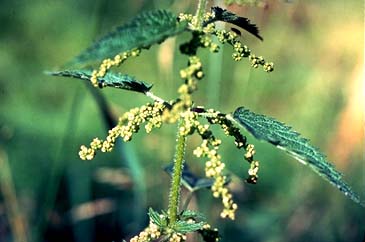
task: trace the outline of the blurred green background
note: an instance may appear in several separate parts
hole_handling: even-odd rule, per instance
[[[96,39],[142,11],[167,7],[174,12],[195,12],[197,1],[150,0],[120,1],[80,1],[16,0],[1,2],[0,15],[1,28],[0,37],[0,242],[39,242],[98,242],[121,241],[129,238],[146,226],[148,206],[158,210],[167,207],[169,178],[161,168],[172,160],[174,150],[175,126],[166,126],[147,135],[142,131],[128,144],[120,143],[115,151],[109,154],[100,154],[91,162],[80,161],[77,154],[80,145],[89,143],[96,136],[103,138],[107,132],[107,126],[93,94],[84,82],[74,79],[50,77],[43,74],[43,70],[55,70],[87,47]],[[345,180],[365,199],[364,132],[364,21],[363,2],[357,0],[293,1],[289,2],[274,0],[257,7],[231,5],[229,9],[250,19],[259,26],[264,42],[259,41],[243,31],[242,41],[255,53],[275,63],[275,72],[268,74],[261,70],[252,69],[246,59],[238,63],[233,62],[229,45],[214,56],[206,51],[200,51],[206,75],[195,98],[197,104],[215,108],[227,113],[243,105],[258,113],[264,113],[291,125],[320,148],[344,175]],[[258,185],[244,184],[248,166],[229,138],[221,148],[222,156],[234,177],[230,185],[239,208],[235,221],[221,220],[219,216],[221,205],[208,190],[198,191],[189,207],[206,213],[212,225],[218,227],[223,237],[222,241],[268,242],[291,241],[351,242],[363,241],[365,228],[365,209],[354,203],[306,167],[270,145],[258,142],[248,134],[249,141],[255,144],[258,158],[261,162]],[[141,53],[139,58],[128,61],[118,69],[154,84],[154,93],[167,99],[173,98],[180,83],[178,70],[186,65],[186,57],[178,54],[178,45],[190,38],[185,34]],[[149,100],[143,95],[107,88],[99,92],[115,117],[132,107],[141,105]],[[194,172],[203,176],[204,162],[193,157],[192,149],[200,143],[196,136],[189,140],[186,160]],[[197,241],[197,237],[191,236],[188,241]]]

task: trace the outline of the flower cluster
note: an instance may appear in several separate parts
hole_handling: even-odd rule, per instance
[[[194,30],[197,29],[197,21],[198,23],[196,16],[191,15],[193,14],[180,13],[178,17],[178,21],[187,21],[190,29]]]
[[[128,57],[132,56],[134,57],[139,55],[140,53],[140,49],[132,49],[134,50],[124,52],[115,56],[113,59],[108,58],[102,61],[101,65],[100,65],[98,70],[94,70],[92,73],[90,80],[92,84],[95,87],[99,87],[98,78],[104,77],[107,72],[110,68],[114,66],[118,66],[125,61]]]
[[[214,23],[209,23],[209,22],[214,16],[214,12],[204,14],[204,21],[208,23],[201,29],[200,29],[195,26],[196,22],[195,16],[188,14],[179,14],[179,20],[183,20],[189,22],[190,29],[194,31],[192,40],[186,45],[182,45],[184,52],[188,53],[192,53],[196,54],[196,49],[199,47],[208,48],[212,52],[218,52],[219,48],[218,44],[213,42],[212,35],[216,36],[218,41],[222,44],[227,43],[232,46],[234,51],[232,55],[233,60],[238,61],[248,57],[253,67],[257,68],[260,64],[266,72],[272,72],[274,69],[274,64],[271,62],[266,62],[262,56],[258,57],[252,54],[250,50],[247,46],[242,44],[239,39],[239,35],[232,31],[217,29]]]
[[[201,28],[202,27],[198,25],[198,21],[197,16],[194,16],[191,14],[180,13],[178,17],[178,20],[181,21],[187,21],[189,24],[189,28],[192,30],[200,30]],[[214,13],[212,12],[207,12],[209,13],[205,13],[203,17],[204,23],[212,18],[214,18]]]
[[[232,55],[232,58],[236,61],[238,61],[242,59],[242,57],[247,57],[249,56],[251,51],[249,49],[246,45],[242,45],[242,43],[238,40],[238,36],[235,32],[231,31],[221,30],[217,30],[214,23],[208,23],[203,29],[203,33],[207,34],[203,37],[201,37],[201,40],[203,47],[209,47],[212,52],[216,52],[219,50],[219,46],[212,41],[211,35],[212,35],[216,36],[218,41],[222,44],[228,43],[229,44],[233,47],[234,51]]]
[[[196,128],[199,123],[197,120],[197,114],[193,112],[189,111],[184,111],[186,112],[181,113],[181,118],[184,119],[184,124],[179,130],[179,135],[186,136],[190,135],[194,132]]]
[[[181,85],[178,90],[181,99],[186,99],[188,95],[192,94],[193,92],[197,90],[197,80],[195,79],[201,80],[204,76],[204,74],[202,70],[202,64],[199,57],[195,56],[190,56],[188,62],[188,67],[185,68],[180,71],[180,77],[185,80],[185,84]]]
[[[179,97],[180,98],[173,103],[171,108],[164,110],[162,117],[163,121],[170,123],[174,123],[182,116],[180,115],[189,110],[193,103],[191,95],[193,92],[197,90],[197,82],[205,76],[202,70],[202,64],[200,60],[197,56],[190,56],[188,62],[188,66],[180,71],[180,77],[185,81],[178,89]]]
[[[268,72],[272,72],[274,68],[274,64],[271,62],[265,62],[264,58],[261,56],[257,57],[254,55],[250,55],[249,58],[252,67],[256,68],[260,65],[263,66],[264,70]]]
[[[131,242],[145,242],[154,241],[161,237],[161,233],[160,228],[155,224],[151,222],[150,222],[149,226],[141,232],[140,231],[139,235],[133,237],[130,241]]]
[[[125,113],[122,117],[120,117],[118,125],[109,131],[108,135],[104,141],[96,138],[91,142],[89,148],[83,145],[81,146],[79,154],[80,158],[84,160],[89,160],[93,159],[96,153],[96,150],[100,150],[103,152],[110,152],[113,148],[118,137],[122,137],[125,142],[130,141],[133,134],[138,132],[141,124],[145,123],[145,129],[148,134],[152,129],[161,127],[162,123],[162,113],[164,108],[165,108],[163,104],[159,102],[155,102],[152,104],[149,103],[138,108],[134,108]]]
[[[211,52],[215,53],[219,51],[219,45],[215,43],[214,42],[210,36],[206,35],[201,35],[199,39],[201,47],[208,48]],[[208,33],[209,29],[207,28],[213,26],[214,26],[213,22],[212,24],[209,24],[208,27],[205,28],[202,30],[205,31],[205,29]]]
[[[247,182],[255,184],[257,183],[258,175],[257,175],[259,168],[259,161],[255,161],[253,158],[253,157],[255,153],[254,145],[250,144],[248,144],[245,149],[246,149],[246,153],[244,156],[246,160],[250,163],[250,167],[248,171],[249,177],[247,180]]]
[[[238,38],[238,36],[235,32],[231,31],[221,30],[213,30],[212,33],[213,35],[217,36],[218,41],[222,43],[222,44],[227,43],[231,45],[233,47],[234,51],[232,55],[232,58],[236,61],[240,61],[244,57],[249,57],[251,64],[254,68],[257,68],[261,64],[266,72],[271,72],[274,70],[274,66],[272,62],[265,62],[264,58],[262,56],[258,57],[252,54],[250,50],[247,46],[242,44]]]
[[[222,200],[223,206],[224,208],[220,215],[224,218],[228,217],[233,220],[235,217],[235,211],[238,209],[237,204],[234,203],[232,199],[232,195],[229,191],[225,186],[227,182],[227,176],[223,175],[223,171],[225,164],[221,160],[221,156],[217,153],[220,143],[221,145],[221,140],[215,138],[212,133],[209,129],[209,125],[198,125],[197,128],[198,132],[203,139],[202,144],[193,151],[193,154],[198,157],[206,157],[209,159],[205,164],[205,172],[206,176],[210,178],[214,178],[214,183],[211,188],[214,197],[218,198],[219,196]]]
[[[175,233],[170,234],[172,235],[170,236],[168,241],[171,242],[182,242],[186,241],[187,237],[186,235],[179,233],[173,232]]]
[[[176,242],[182,242],[186,241],[187,237],[186,235],[172,230],[173,229],[163,228],[157,225],[150,221],[149,226],[137,235],[130,239],[130,242],[145,242],[156,241],[159,239],[164,238],[163,241]],[[165,240],[167,236],[168,240]]]
[[[202,144],[194,150],[194,154],[198,157],[207,157],[208,159],[205,166],[205,173],[207,177],[215,178],[214,183],[211,188],[214,197],[218,198],[219,196],[222,200],[223,206],[223,210],[220,215],[223,219],[227,217],[233,220],[235,217],[235,212],[237,208],[237,204],[234,203],[232,199],[232,195],[229,191],[225,186],[227,181],[227,177],[222,174],[223,168],[224,170],[225,164],[221,161],[221,157],[217,151],[221,140],[214,140],[212,143],[207,140],[203,140]]]
[[[235,137],[235,144],[238,149],[245,149],[246,153],[245,152],[244,158],[250,163],[250,167],[248,171],[249,177],[245,180],[249,183],[257,184],[258,175],[257,175],[259,168],[259,161],[254,161],[253,157],[255,153],[254,145],[247,143],[246,137],[241,134],[239,129],[233,125],[233,123],[223,114],[211,109],[209,109],[206,114],[207,118],[210,123],[220,125],[225,134],[225,135]]]

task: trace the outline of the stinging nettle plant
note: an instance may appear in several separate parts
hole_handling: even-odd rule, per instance
[[[246,182],[254,184],[258,181],[259,162],[254,158],[255,148],[240,131],[241,126],[256,138],[270,143],[279,148],[284,150],[302,163],[310,167],[355,202],[365,206],[357,194],[342,180],[342,176],[318,149],[312,146],[309,141],[283,123],[265,115],[257,114],[244,107],[237,108],[233,113],[225,114],[216,110],[196,105],[191,96],[197,89],[198,84],[204,77],[202,64],[197,54],[198,48],[207,49],[214,53],[219,51],[220,45],[227,44],[233,48],[232,58],[237,62],[247,57],[253,68],[261,66],[267,73],[274,70],[274,63],[266,62],[263,57],[252,54],[249,48],[240,41],[240,32],[234,28],[230,31],[216,28],[215,23],[219,21],[230,23],[247,31],[262,40],[257,27],[246,18],[240,17],[233,13],[218,7],[212,7],[210,11],[205,12],[206,0],[200,0],[196,14],[181,14],[177,16],[167,10],[158,10],[143,13],[99,40],[66,65],[67,69],[49,72],[50,75],[76,78],[89,81],[96,88],[112,87],[141,93],[151,98],[152,102],[129,110],[120,117],[117,125],[111,129],[104,140],[94,138],[88,146],[82,145],[79,152],[80,159],[92,160],[97,152],[111,152],[119,136],[127,143],[143,124],[147,134],[165,124],[177,124],[177,134],[174,161],[164,169],[171,175],[168,209],[159,213],[150,208],[148,213],[150,222],[147,228],[130,240],[133,241],[185,241],[187,233],[196,232],[200,234],[204,241],[219,241],[218,231],[209,225],[202,214],[187,209],[189,199],[180,207],[180,189],[183,184],[191,193],[202,188],[210,188],[213,196],[222,200],[223,208],[220,214],[222,218],[234,219],[238,207],[227,185],[230,180],[224,169],[225,165],[219,153],[220,140],[212,131],[211,126],[218,126],[223,130],[225,135],[232,137],[237,148],[243,151],[243,157],[250,165]],[[121,64],[131,57],[137,57],[143,49],[147,49],[154,44],[160,44],[166,39],[182,33],[191,32],[191,40],[180,45],[180,52],[188,57],[188,66],[179,72],[183,83],[178,89],[178,97],[173,100],[165,100],[151,92],[152,85],[128,75],[113,72],[111,68]],[[201,137],[202,143],[192,152],[196,157],[205,159],[205,178],[198,178],[189,172],[184,157],[187,138],[195,133]],[[97,68],[87,66],[95,61],[102,62]]]

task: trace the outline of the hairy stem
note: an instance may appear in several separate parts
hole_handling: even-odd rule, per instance
[[[186,143],[186,136],[181,134],[180,133],[180,129],[184,124],[184,119],[180,118],[178,127],[176,143],[176,147],[174,161],[174,165],[170,190],[169,199],[168,211],[170,224],[172,225],[176,223],[178,211],[180,199],[180,192],[181,180],[184,162],[184,158]]]
[[[200,28],[202,27],[203,19],[203,18],[205,11],[207,3],[207,0],[199,0],[197,11],[195,17],[196,15],[197,20],[196,25],[199,29]]]

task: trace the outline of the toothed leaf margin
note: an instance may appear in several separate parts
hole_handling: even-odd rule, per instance
[[[110,71],[103,77],[98,79],[99,87],[112,87],[132,91],[143,93],[147,92],[152,88],[152,84],[149,84],[145,82],[137,80],[134,77],[127,75],[116,73]],[[45,73],[53,76],[70,77],[90,81],[92,74],[92,70],[65,70],[61,71],[47,72]]]
[[[334,165],[327,161],[325,155],[321,153],[318,149],[314,147],[310,144],[308,139],[301,137],[299,133],[295,131],[290,127],[285,124],[265,115],[257,114],[244,107],[238,107],[233,114],[233,119],[241,125],[257,139],[266,141],[285,151],[304,164],[308,164],[313,170],[336,187],[347,196],[357,203],[359,203],[364,206],[359,197],[355,192],[353,192],[349,185],[343,181],[342,174],[335,169]]]
[[[161,43],[167,38],[178,34],[186,29],[188,23],[177,21],[177,17],[172,13],[166,10],[153,10],[155,11],[143,12],[130,21],[111,32],[94,43],[88,48],[69,63],[69,65],[73,65],[93,61],[101,60],[108,57],[110,58],[120,53],[136,48],[149,48],[152,44]]]

